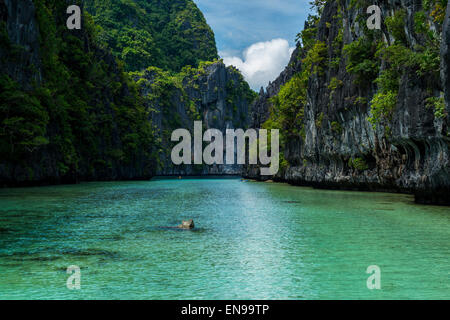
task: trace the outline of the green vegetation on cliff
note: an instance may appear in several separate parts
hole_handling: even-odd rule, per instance
[[[85,0],[85,7],[92,15],[97,26],[98,36],[101,41],[108,44],[114,55],[124,62],[126,71],[140,71],[152,65],[163,69],[179,72],[185,65],[198,66],[201,61],[212,61],[218,57],[213,30],[208,25],[203,15],[192,0]]]
[[[316,156],[322,152],[311,149],[317,144],[318,150],[325,144],[328,148],[323,159],[315,158],[317,162],[324,161],[327,166],[338,154],[347,169],[361,171],[373,170],[377,163],[392,161],[390,157],[391,150],[385,150],[398,130],[399,121],[404,127],[409,119],[404,119],[400,108],[408,108],[412,103],[415,107],[408,116],[420,114],[413,122],[424,121],[419,125],[433,132],[435,128],[427,127],[448,117],[440,75],[440,63],[441,32],[448,0],[424,0],[421,4],[415,4],[411,14],[411,4],[379,4],[382,14],[381,30],[370,30],[367,26],[367,8],[374,3],[367,0],[342,0],[337,1],[317,0],[310,2],[316,14],[308,16],[304,30],[298,34],[297,64],[289,65],[289,78],[280,85],[277,93],[268,100],[268,118],[262,126],[266,128],[281,129],[281,151],[288,155],[292,168],[310,160],[307,156]],[[360,126],[365,127],[367,120],[370,133],[376,136],[376,141],[364,142],[367,131],[359,135],[353,133]],[[347,141],[352,139],[364,141],[359,148],[342,147]],[[397,164],[388,164],[391,168]]]
[[[319,41],[319,26],[325,5],[332,1],[316,0],[310,2],[316,13],[309,16],[305,24],[305,29],[296,36],[301,46],[301,52],[298,57],[302,62],[301,70],[282,86],[278,94],[271,99],[270,119],[266,122],[266,127],[279,128],[288,136],[304,136],[303,126],[304,108],[307,101],[307,92],[311,77],[321,78],[334,70],[338,71],[342,59],[345,59],[345,72],[354,77],[353,82],[362,88],[376,91],[369,97],[356,97],[355,103],[359,104],[363,101],[370,101],[371,113],[369,120],[375,127],[380,124],[389,131],[389,124],[396,106],[402,77],[406,74],[415,74],[428,88],[429,96],[426,100],[426,106],[435,109],[435,118],[442,118],[446,116],[442,101],[442,94],[435,89],[439,88],[440,56],[440,33],[448,0],[423,0],[422,9],[414,14],[414,36],[421,40],[416,45],[411,45],[405,30],[407,14],[406,9],[401,8],[385,17],[382,30],[368,30],[366,23],[366,9],[371,3],[366,0],[350,0],[350,8],[357,8],[360,13],[355,19],[361,29],[357,35],[352,29],[354,40],[343,44],[343,1],[338,1],[337,15],[333,17],[335,24],[341,26],[331,44]],[[330,99],[334,97],[336,90],[343,86],[343,81],[334,75],[328,82],[327,86],[330,92]],[[316,122],[321,129],[324,116],[322,112],[320,121]],[[326,29],[331,28],[331,23],[327,22]],[[327,57],[328,52],[333,52],[333,56]]]
[[[67,1],[51,0],[33,0],[34,8],[22,2],[8,11],[5,4],[0,0],[2,15],[0,21],[0,64],[5,71],[0,77],[0,150],[2,157],[0,164],[0,183],[5,184],[68,182],[83,180],[138,179],[152,176],[158,168],[157,163],[168,147],[162,141],[168,139],[171,129],[188,126],[194,120],[203,120],[208,111],[213,125],[218,124],[220,112],[214,102],[224,99],[225,111],[220,120],[239,125],[248,119],[248,107],[256,94],[249,87],[238,70],[225,67],[217,58],[214,35],[201,13],[192,0],[74,0],[73,4],[84,6],[82,30],[68,30],[66,26]],[[34,36],[23,39],[23,45],[16,45],[9,37],[24,15],[24,10],[37,21],[26,21],[24,28],[28,28]],[[216,74],[211,88],[209,74],[215,70],[223,72]],[[225,72],[228,83],[220,82]]]
[[[181,128],[192,129],[194,121],[202,120],[204,128],[215,128],[223,131],[232,128],[244,128],[248,127],[249,106],[258,94],[252,91],[240,72],[232,66],[226,67],[222,61],[212,61],[210,62],[201,62],[198,68],[186,66],[178,73],[168,72],[156,67],[150,67],[142,71],[129,73],[139,86],[141,94],[145,99],[145,103],[150,109],[158,127],[157,138],[159,156],[158,173],[172,174],[181,168],[174,167],[170,160],[170,153],[174,144],[171,140],[171,135],[174,130]],[[188,168],[189,172],[199,174],[208,168],[199,165]]]
[[[65,25],[65,16],[58,13],[66,11],[66,4],[58,0],[35,0],[36,14],[40,32],[42,71],[43,84],[34,83],[32,90],[26,90],[9,76],[4,74],[0,79],[0,150],[3,160],[16,165],[21,165],[28,171],[37,166],[43,177],[52,177],[57,180],[75,180],[82,177],[101,179],[107,176],[116,175],[119,179],[121,167],[140,168],[135,170],[137,176],[150,176],[151,154],[150,147],[153,135],[149,115],[134,83],[110,54],[98,46],[97,29],[88,15],[84,16],[83,31],[68,31]],[[20,61],[20,57],[11,57],[11,62]],[[33,177],[20,177],[24,180],[33,180]]]

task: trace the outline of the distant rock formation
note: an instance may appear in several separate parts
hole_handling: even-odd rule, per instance
[[[210,129],[219,129],[224,135],[227,129],[236,129],[241,128],[245,130],[249,125],[250,105],[257,94],[251,90],[239,71],[231,66],[227,68],[221,60],[211,63],[207,63],[198,69],[192,69],[190,74],[182,75],[181,85],[177,85],[171,82],[161,70],[154,68],[150,68],[139,75],[135,76],[135,80],[141,85],[141,95],[151,98],[147,105],[154,111],[151,115],[152,121],[161,140],[161,148],[159,156],[159,164],[156,175],[165,175],[181,176],[190,175],[242,175],[243,165],[185,165],[175,166],[171,160],[171,149],[176,144],[170,141],[173,130],[182,128],[190,131],[193,137],[194,121],[203,121],[203,131]],[[159,86],[159,83],[172,83],[163,87]]]

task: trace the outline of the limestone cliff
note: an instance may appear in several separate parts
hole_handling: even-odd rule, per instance
[[[33,81],[41,82],[41,66],[38,23],[36,19],[36,11],[32,0],[2,0],[0,3],[0,30],[1,44],[3,48],[0,52],[0,67],[3,73],[7,74],[15,79],[28,89]]]
[[[66,183],[81,181],[148,179],[157,174],[239,174],[242,168],[238,166],[191,167],[176,167],[172,165],[170,155],[172,144],[170,140],[171,131],[180,128],[191,128],[195,120],[202,120],[205,128],[245,128],[248,124],[249,105],[255,94],[235,68],[226,68],[222,62],[202,62],[197,66],[199,60],[217,56],[213,34],[197,7],[191,0],[169,1],[88,1],[97,16],[93,17],[84,9],[82,0],[0,0],[0,129],[0,186],[15,186]],[[102,29],[95,21],[105,22],[104,18],[120,20],[126,25],[133,24],[133,15],[122,17],[120,13],[136,7],[133,3],[145,6],[146,11],[138,10],[140,22],[132,31],[135,37],[147,35],[140,27],[144,22],[147,29],[152,31],[162,47],[152,49],[177,53],[181,42],[183,47],[176,64],[169,67],[159,60],[158,64],[168,68],[164,70],[147,65],[144,71],[128,66],[128,70],[138,70],[130,75],[127,71],[127,61],[121,62],[119,51],[130,52],[128,45],[137,50],[143,43],[136,44],[124,35],[127,28],[121,28],[120,37],[115,32],[116,28]],[[82,13],[82,30],[68,30],[66,26],[67,7],[73,4],[81,5]],[[120,44],[118,52],[110,49],[109,42]],[[174,62],[171,55],[166,54],[164,59]],[[186,62],[194,66],[181,67]],[[164,37],[167,32],[175,38]],[[147,62],[139,60],[140,67]],[[160,28],[166,30],[159,35]]]
[[[1,29],[0,62],[2,72],[0,79],[0,186],[15,186],[58,183],[70,183],[87,180],[141,179],[153,176],[154,160],[150,157],[152,138],[148,112],[144,107],[136,88],[114,56],[96,40],[95,28],[89,16],[82,15],[82,30],[68,30],[66,26],[66,10],[69,5],[82,2],[67,0],[0,0],[0,25]]]
[[[450,114],[450,1],[447,6],[446,14],[443,26],[441,54],[441,77],[444,90],[445,94],[445,99],[446,105],[447,115]],[[450,127],[450,117],[447,116],[447,127]]]
[[[276,179],[302,185],[311,185],[316,187],[366,190],[384,190],[414,193],[418,202],[450,204],[450,160],[448,122],[449,87],[448,70],[449,19],[448,12],[444,20],[442,1],[428,1],[426,8],[420,0],[386,1],[328,1],[319,11],[318,18],[306,28],[314,36],[310,39],[303,37],[303,43],[293,55],[292,61],[300,61],[301,66],[290,65],[276,82],[276,88],[269,87],[266,93],[262,93],[253,109],[264,115],[252,115],[253,127],[260,127],[266,119],[279,125],[284,135],[284,146],[282,151],[285,161]],[[293,115],[288,103],[283,100],[286,94],[277,94],[281,90],[288,90],[294,82],[286,79],[286,73],[293,73],[300,96]],[[375,3],[381,8],[382,23],[381,30],[368,30],[366,8]],[[260,178],[257,167],[248,167],[247,176]],[[277,123],[273,110],[284,113],[285,109],[289,109]],[[439,45],[443,45],[439,58]],[[297,122],[289,122],[294,117]]]
[[[189,129],[193,138],[193,131],[194,121],[203,121],[203,131],[210,129],[219,129],[224,135],[227,129],[246,129],[249,125],[250,105],[256,94],[251,90],[239,71],[232,67],[227,67],[220,61],[216,62],[202,64],[199,69],[185,68],[183,72],[172,77],[155,68],[151,68],[135,75],[135,80],[140,84],[142,95],[148,99],[148,105],[152,110],[152,121],[156,128],[159,139],[159,161],[157,171],[157,175],[238,175],[242,173],[242,165],[214,165],[210,166],[202,165],[184,165],[176,166],[171,163],[171,149],[176,143],[171,141],[171,134],[176,128]]]

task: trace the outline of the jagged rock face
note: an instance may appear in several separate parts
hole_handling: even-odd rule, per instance
[[[250,119],[250,127],[257,129],[262,128],[263,123],[269,119],[270,113],[270,105],[271,107],[270,99],[278,94],[282,85],[289,81],[295,73],[300,71],[301,67],[301,61],[300,57],[301,49],[298,45],[292,55],[287,67],[281,73],[278,78],[271,82],[270,82],[265,91],[261,88],[259,95],[253,102],[250,108],[251,112]],[[244,175],[253,178],[264,179],[264,180],[272,178],[269,176],[260,176],[258,166],[245,166],[244,171]]]
[[[183,165],[177,166],[172,163],[171,156],[171,149],[177,142],[170,142],[171,134],[175,129],[187,129],[191,132],[192,142],[194,135],[194,121],[203,121],[203,132],[209,129],[219,129],[224,135],[227,129],[246,129],[249,125],[249,114],[250,102],[244,91],[235,90],[243,81],[242,77],[238,71],[232,67],[227,67],[221,62],[217,62],[205,67],[204,71],[191,77],[183,78],[182,88],[172,88],[169,95],[171,100],[168,105],[163,103],[163,97],[158,98],[149,105],[156,111],[152,113],[152,120],[162,141],[161,146],[160,161],[157,175],[236,175],[242,174],[242,166],[228,164],[207,166],[197,165]],[[142,94],[147,97],[153,93],[152,85],[156,80],[157,75],[148,70],[144,72],[143,79],[149,81],[142,88]],[[224,160],[226,154],[224,145]]]
[[[294,51],[289,62],[288,66],[282,72],[277,79],[272,82],[270,82],[265,91],[262,87],[257,99],[252,103],[251,108],[251,124],[253,128],[260,128],[265,121],[269,118],[269,112],[270,106],[269,99],[274,96],[278,94],[281,86],[285,83],[290,80],[295,73],[300,71],[301,60],[298,58],[301,48],[297,47]]]
[[[450,1],[447,7],[446,15],[443,28],[442,42],[441,53],[441,76],[444,89],[445,95],[446,106],[447,114],[450,114]],[[447,117],[447,126],[450,127],[450,117]]]
[[[346,58],[331,49],[341,27],[343,36],[343,45],[351,43],[363,36],[357,17],[365,14],[366,8],[356,8],[351,6],[349,1],[331,1],[326,4],[317,27],[317,40],[327,44],[327,57],[329,61],[340,58],[339,66],[335,67],[326,66],[322,73],[312,74],[309,79],[304,119],[305,135],[292,138],[285,144],[284,155],[289,164],[273,178],[295,184],[331,188],[398,191],[414,193],[418,202],[450,204],[450,157],[448,132],[448,120],[436,118],[433,108],[426,108],[426,99],[429,95],[430,82],[436,94],[445,89],[448,112],[448,46],[449,42],[448,11],[443,34],[442,57],[442,83],[438,79],[428,78],[426,83],[413,72],[405,71],[401,78],[397,101],[390,124],[389,134],[382,128],[376,128],[367,120],[371,115],[369,102],[377,92],[377,85],[373,83],[362,84],[346,70]],[[406,9],[406,25],[405,30],[406,44],[410,49],[423,40],[414,31],[414,14],[421,9],[421,1],[406,0],[404,1],[377,1],[385,18],[400,8]],[[285,83],[285,73],[273,83],[278,83],[277,88],[270,93],[261,93],[255,109],[262,114],[252,116],[252,127],[259,128],[268,117],[269,98],[276,94],[279,86]],[[382,35],[385,42],[392,42],[394,38],[383,24]],[[249,167],[246,173],[249,177],[260,178],[258,168]],[[363,159],[364,168],[350,164],[353,159]],[[333,78],[339,79],[342,84],[332,89],[329,84]],[[342,24],[338,23],[337,15],[342,13]]]
[[[35,7],[32,0],[0,0],[0,22],[5,30],[8,35],[10,44],[8,51],[0,50],[0,64],[2,72],[13,78],[26,88],[30,87],[32,81],[37,81],[39,84],[41,80],[41,70],[39,38],[39,30],[35,15]],[[12,61],[12,55],[14,51],[14,58]]]

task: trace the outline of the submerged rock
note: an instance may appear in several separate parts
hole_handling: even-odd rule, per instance
[[[181,222],[183,223],[176,228],[182,229],[189,230],[196,228],[195,227],[195,225],[193,220],[191,218],[190,220],[184,221]]]

